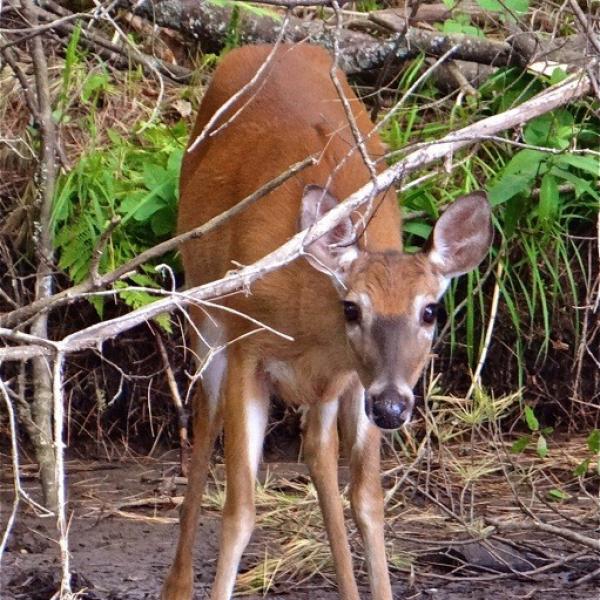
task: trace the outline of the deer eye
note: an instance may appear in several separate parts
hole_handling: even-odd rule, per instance
[[[344,317],[347,323],[356,324],[360,322],[361,316],[361,312],[360,308],[356,303],[349,301],[343,301],[343,307]]]
[[[429,325],[434,323],[437,319],[438,315],[441,311],[439,303],[432,303],[425,306],[423,310],[422,316],[422,320],[424,323]]]

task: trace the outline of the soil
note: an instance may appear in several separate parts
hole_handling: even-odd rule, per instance
[[[141,460],[123,464],[69,463],[71,569],[74,588],[83,590],[81,599],[98,600],[136,600],[156,598],[172,558],[177,534],[177,508],[173,505],[150,507],[143,501],[159,496],[165,498],[165,473],[175,468],[172,460],[155,461]],[[0,577],[0,597],[6,600],[47,600],[57,590],[59,567],[53,520],[36,517],[28,506],[21,504],[19,515],[2,561]],[[568,590],[569,572],[554,572],[544,580],[512,577],[495,581],[446,581],[442,578],[428,579],[417,570],[413,585],[409,589],[406,573],[393,572],[394,597],[417,599],[435,598],[440,600],[541,598],[590,600],[599,598],[597,587],[592,583]],[[207,598],[216,563],[219,523],[218,512],[204,511],[195,552],[195,599]],[[287,582],[276,583],[275,591],[265,595],[250,595],[245,597],[254,600],[265,597],[269,599],[326,600],[339,599],[330,579],[316,576],[298,585]],[[2,526],[4,526],[10,509],[10,478],[2,477]],[[257,529],[250,544],[250,555],[259,556],[267,543],[264,533]],[[37,482],[32,475],[24,478],[25,487],[33,496],[37,491]],[[369,597],[366,577],[360,576],[361,597]],[[246,557],[241,566],[242,571],[249,565]]]

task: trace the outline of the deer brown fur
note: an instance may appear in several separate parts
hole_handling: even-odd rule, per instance
[[[391,600],[392,594],[385,555],[382,494],[379,479],[379,427],[394,429],[410,418],[413,401],[412,390],[430,353],[437,304],[450,278],[477,266],[491,242],[489,206],[480,192],[460,199],[440,218],[427,253],[412,255],[402,253],[401,218],[394,191],[390,189],[372,202],[375,211],[368,219],[358,213],[306,249],[306,256],[258,280],[247,290],[218,301],[231,311],[195,307],[191,309],[193,346],[202,359],[212,348],[222,348],[206,366],[194,402],[194,447],[175,560],[162,592],[163,600],[189,600],[192,596],[192,548],[213,442],[224,428],[227,487],[217,571],[211,599],[225,600],[232,594],[238,563],[254,526],[254,479],[261,452],[270,394],[305,408],[304,453],[318,496],[331,546],[341,598],[359,600],[337,484],[338,427],[350,462],[352,511],[362,537],[374,599]],[[308,155],[318,155],[318,163],[299,173],[218,230],[182,246],[187,285],[195,286],[220,278],[238,265],[249,265],[272,251],[370,180],[369,172],[357,147],[345,111],[330,76],[331,58],[324,50],[306,45],[279,47],[259,80],[227,111],[197,148],[186,154],[182,168],[178,230],[182,232],[198,226],[232,206]],[[214,113],[252,78],[273,48],[255,45],[232,51],[222,60],[203,99],[191,141],[201,134]],[[384,149],[362,105],[339,72],[343,90],[370,157],[382,168]],[[268,330],[256,332],[256,320],[293,338],[291,342]]]

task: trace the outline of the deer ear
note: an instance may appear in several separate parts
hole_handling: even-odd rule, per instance
[[[444,277],[451,278],[472,271],[483,259],[489,250],[492,241],[491,210],[486,194],[482,190],[459,198],[447,208],[436,223],[429,241],[427,254],[429,259],[434,266]]]
[[[337,275],[347,270],[358,255],[358,248],[354,229],[351,219],[347,218],[341,222],[333,229],[311,244],[306,249],[308,262],[316,269],[329,275]],[[312,225],[331,209],[338,205],[338,200],[323,188],[316,185],[308,185],[304,190],[301,204],[299,229],[303,230]]]

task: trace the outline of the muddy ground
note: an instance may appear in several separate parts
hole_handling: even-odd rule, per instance
[[[169,495],[180,496],[183,491],[168,474],[176,471],[172,455],[159,461],[137,460],[116,464],[77,461],[69,463],[69,483],[71,504],[70,543],[75,588],[85,590],[81,597],[93,600],[138,600],[158,597],[160,587],[173,555],[177,532],[177,508],[167,500]],[[529,577],[506,574],[494,581],[479,580],[476,574],[465,580],[453,580],[453,565],[417,565],[409,588],[407,571],[392,571],[394,597],[406,599],[436,598],[441,600],[542,598],[591,600],[599,597],[596,580],[569,590],[570,582],[595,568],[589,556],[583,556],[581,561],[572,561],[563,569],[552,569],[549,574]],[[22,504],[19,517],[2,561],[0,585],[0,597],[5,600],[46,600],[55,592],[59,570],[52,520],[36,517],[30,508]],[[195,599],[208,598],[208,587],[214,573],[218,548],[219,512],[208,510],[204,514],[200,528],[195,556],[196,577]],[[338,598],[330,579],[316,575],[301,583],[275,579],[272,591],[265,596],[250,594],[247,598],[332,600]],[[261,557],[271,542],[267,533],[258,528],[240,570],[248,569],[254,557]],[[10,479],[2,477],[2,523],[4,527],[10,506]],[[37,483],[32,475],[24,478],[25,486],[33,494],[37,494]],[[370,597],[364,573],[359,580],[364,599]],[[432,569],[438,574],[434,579],[421,574]],[[152,498],[162,498],[163,504],[153,505]],[[402,544],[402,532],[397,532],[398,544]],[[480,575],[484,579],[488,576],[484,570]],[[355,543],[357,555],[362,550]]]

